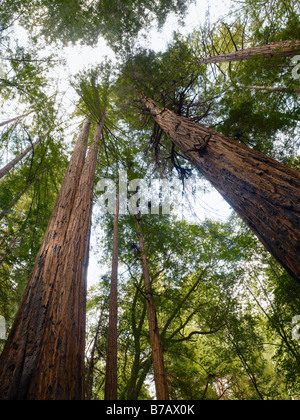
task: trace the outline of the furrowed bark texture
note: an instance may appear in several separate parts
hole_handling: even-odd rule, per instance
[[[26,399],[38,400],[47,399],[80,399],[82,393],[80,380],[74,384],[74,377],[80,375],[76,371],[82,362],[74,359],[64,348],[63,333],[70,338],[69,345],[73,346],[69,330],[75,327],[78,307],[74,308],[67,300],[72,298],[69,294],[70,288],[69,279],[61,275],[61,267],[67,267],[67,237],[72,233],[71,216],[73,208],[75,209],[75,200],[84,165],[90,127],[90,123],[86,122],[79,137],[46,231],[45,235],[14,323],[3,351],[0,357],[0,399]],[[72,312],[73,325],[68,325],[64,312]],[[66,369],[74,374],[73,380],[69,381]],[[55,365],[57,357],[61,357],[61,361],[65,366]],[[77,251],[77,241],[73,245]],[[46,345],[50,340],[51,346]],[[73,366],[69,366],[72,359]],[[74,356],[79,358],[79,353]]]
[[[229,62],[239,61],[244,60],[248,60],[254,57],[268,58],[277,57],[284,57],[291,56],[299,52],[300,52],[300,40],[293,41],[284,41],[273,44],[269,44],[250,48],[219,55],[205,58],[198,59],[198,64],[207,64]]]
[[[118,400],[117,383],[117,372],[118,368],[117,351],[117,336],[118,314],[118,231],[119,209],[119,193],[117,197],[116,211],[114,221],[113,244],[112,272],[111,279],[110,303],[109,316],[109,322],[107,346],[106,376],[105,389],[105,400]]]
[[[14,168],[23,158],[37,147],[37,146],[41,141],[40,139],[37,141],[32,145],[31,145],[13,159],[5,166],[1,169],[0,170],[0,179],[4,177],[6,174],[10,172],[10,170]]]
[[[164,357],[161,339],[157,319],[155,304],[153,297],[151,283],[145,246],[142,230],[142,225],[140,217],[136,215],[137,222],[142,263],[145,291],[146,303],[149,327],[151,349],[152,351],[152,359],[157,400],[169,400],[169,395],[164,362]]]
[[[300,173],[284,165],[265,155],[201,125],[195,123],[187,118],[178,116],[166,109],[160,110],[151,99],[143,98],[142,102],[154,119],[176,145],[211,183],[234,209],[258,237],[267,249],[287,271],[294,279],[300,282]],[[197,145],[203,144],[204,140],[210,138],[206,148],[198,151],[191,151]]]
[[[83,168],[65,240],[54,252],[58,262],[54,280],[55,290],[53,304],[49,309],[47,316],[48,325],[45,330],[41,345],[42,350],[37,361],[34,379],[31,384],[33,395],[37,392],[41,399],[46,400],[54,399],[75,400],[85,400],[85,351],[87,274],[93,199],[94,182],[99,143],[102,134],[103,122],[97,126],[93,143],[90,148]]]

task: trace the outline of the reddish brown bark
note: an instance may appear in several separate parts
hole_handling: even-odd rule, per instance
[[[163,349],[159,330],[155,305],[153,296],[151,283],[145,246],[142,229],[142,225],[140,216],[136,216],[139,238],[139,243],[140,247],[144,281],[146,302],[150,337],[150,341],[152,353],[152,359],[157,400],[169,400],[169,395],[165,369]]]
[[[117,383],[117,372],[118,368],[117,351],[117,336],[118,314],[118,231],[119,209],[119,193],[117,197],[116,211],[114,220],[113,243],[113,253],[112,264],[111,285],[110,298],[109,319],[108,336],[107,345],[106,370],[105,393],[105,400],[118,400]]]
[[[151,99],[146,99],[141,100],[148,112],[152,114],[154,119],[176,145],[211,183],[234,209],[258,237],[267,249],[279,262],[295,280],[300,281],[300,173],[265,155],[201,125],[195,123],[187,118],[178,116],[167,109],[160,110]]]
[[[83,173],[87,143],[91,123],[86,122],[79,137],[47,228],[43,242],[39,252],[19,309],[4,349],[0,358],[0,399],[80,399],[82,394],[81,373],[83,361],[80,359],[82,352],[72,354],[64,347],[66,338],[69,337],[69,348],[77,346],[71,340],[71,332],[78,327],[77,319],[79,309],[83,303],[75,307],[71,293],[76,294],[69,283],[71,273],[80,271],[83,275],[86,268],[83,264],[83,258],[78,253],[78,244],[81,238],[73,237],[73,244],[70,235],[80,233],[80,220],[79,216],[77,226],[74,225],[76,206],[75,200],[79,188],[83,189]],[[72,258],[70,252],[82,263],[81,268],[70,267]],[[61,269],[67,269],[69,275],[65,276]],[[72,320],[71,324],[67,324],[71,315]],[[74,281],[73,287],[77,287]]]
[[[277,57],[281,57],[292,56],[300,51],[300,40],[293,41],[284,41],[273,44],[269,44],[250,48],[210,57],[198,59],[198,64],[205,64],[218,63],[239,61],[244,60],[248,60],[254,57],[268,58]]]
[[[99,144],[103,128],[103,121],[97,126],[93,143],[90,148],[83,168],[69,224],[67,235],[54,252],[55,257],[58,262],[56,271],[53,276],[54,288],[56,293],[52,294],[52,304],[48,311],[44,334],[41,343],[41,350],[36,365],[34,377],[31,384],[33,398],[38,393],[39,399],[48,400],[85,400],[85,341],[87,278],[87,274],[92,213],[94,182]]]

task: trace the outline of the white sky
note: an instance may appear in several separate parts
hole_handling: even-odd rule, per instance
[[[172,35],[175,30],[177,30],[183,34],[190,34],[194,28],[198,28],[200,24],[204,23],[208,7],[210,11],[210,19],[212,23],[228,13],[229,7],[232,2],[231,0],[196,0],[196,3],[191,5],[185,19],[185,26],[181,28],[178,24],[177,19],[174,15],[170,15],[162,31],[158,32],[156,28],[147,31],[147,39],[145,43],[146,47],[155,51],[165,50],[168,44],[172,39]],[[108,57],[113,59],[114,54],[103,39],[100,39],[97,47],[70,47],[65,49],[64,56],[67,61],[67,67],[70,73],[71,74],[75,74],[87,65],[101,61],[101,57],[109,56]]]
[[[209,8],[210,16],[210,21],[214,22],[222,16],[226,15],[233,0],[196,0],[195,4],[190,5],[185,21],[185,26],[180,26],[176,17],[171,14],[168,18],[163,30],[159,32],[154,28],[147,30],[147,36],[142,46],[157,51],[165,50],[172,39],[174,31],[178,31],[184,35],[188,34],[205,22],[206,14]],[[70,102],[66,107],[67,109],[74,104],[74,90],[69,86],[70,78],[85,68],[101,62],[106,57],[114,59],[115,55],[109,47],[104,39],[100,38],[97,46],[93,47],[79,46],[71,46],[63,48],[61,51],[57,51],[56,47],[47,47],[40,51],[41,57],[47,57],[53,51],[58,53],[60,58],[64,59],[67,63],[54,69],[53,76],[58,80],[62,91],[66,92],[64,100]],[[28,39],[25,29],[18,28],[16,32],[19,44],[26,46]],[[0,121],[3,121],[12,114],[10,109],[4,109],[0,111],[4,116],[0,116]]]
[[[189,12],[185,20],[187,26],[183,27],[178,26],[177,20],[172,15],[167,21],[165,26],[160,33],[155,28],[147,32],[148,35],[145,47],[156,51],[165,50],[168,44],[172,39],[174,30],[177,30],[183,34],[188,34],[192,32],[194,28],[198,28],[200,24],[204,24],[208,6],[210,7],[210,21],[214,22],[227,14],[231,0],[197,0],[195,5],[191,5]],[[233,211],[216,190],[214,190],[209,193],[198,194],[195,209],[197,214],[198,222],[205,220],[205,218],[210,218],[215,220],[226,221]],[[83,48],[79,51],[72,48],[68,49],[66,56],[71,73],[74,74],[82,68],[82,64],[92,63],[100,57],[106,55],[113,59],[113,55],[105,42],[101,40],[96,48]],[[90,260],[88,276],[88,285],[91,286],[97,283],[100,275],[103,271],[104,267],[100,267],[97,263],[97,257],[101,251],[96,245],[96,235],[100,233],[94,227],[91,240],[92,248],[90,255]]]

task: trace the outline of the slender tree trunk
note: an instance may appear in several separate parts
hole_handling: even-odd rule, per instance
[[[230,341],[231,341],[236,351],[236,353],[240,360],[248,376],[258,395],[261,400],[265,400],[264,396],[263,396],[258,387],[258,383],[255,375],[246,359],[243,354],[243,352],[239,347],[238,343],[235,339],[234,335],[231,332],[227,322],[226,321],[226,326],[228,330],[229,334]]]
[[[24,157],[32,151],[40,144],[41,140],[40,139],[37,141],[32,145],[31,145],[18,155],[5,166],[1,169],[0,170],[0,179],[4,177],[5,175],[9,173],[9,171],[15,167]]]
[[[33,182],[33,179],[31,179],[30,182],[28,182],[21,192],[17,195],[9,205],[9,207],[4,210],[0,212],[0,221],[4,218],[5,218],[8,213],[12,210],[18,201],[19,201],[29,188]]]
[[[89,132],[91,123],[86,122],[79,137],[53,211],[39,252],[18,312],[0,359],[0,399],[31,399],[35,400],[44,399],[80,399],[82,395],[82,379],[80,375],[83,362],[80,357],[75,351],[71,354],[64,348],[65,342],[62,338],[63,333],[71,347],[75,345],[71,341],[71,333],[76,325],[76,311],[83,309],[79,306],[74,306],[67,302],[70,290],[69,276],[73,274],[74,267],[69,267],[67,249],[73,250],[81,239],[79,225],[75,230],[71,223],[71,216],[74,209],[72,224],[76,212],[75,201],[80,182],[82,178]],[[68,238],[73,233],[78,235],[74,243],[70,245]],[[64,277],[61,272],[64,267],[69,269],[68,276]],[[69,319],[65,312],[72,314],[72,324],[68,324]],[[76,255],[79,262],[80,255]],[[81,265],[81,272],[85,271]],[[80,340],[79,334],[76,340]]]
[[[86,400],[91,400],[92,387],[93,383],[93,374],[95,361],[94,361],[96,349],[97,347],[98,339],[100,332],[101,325],[103,321],[103,317],[106,306],[107,300],[107,296],[104,300],[104,301],[101,313],[99,319],[95,336],[93,342],[89,363],[86,376],[86,383],[85,387],[86,391]]]
[[[16,245],[17,241],[17,238],[13,238],[5,247],[6,248],[2,250],[0,247],[0,270],[4,263],[6,259],[6,258],[11,251]]]
[[[119,209],[120,198],[118,193],[117,199],[115,216],[114,220],[113,241],[113,251],[112,266],[111,283],[109,317],[108,337],[107,346],[106,376],[105,387],[105,400],[118,400],[117,377],[118,366],[117,357],[117,336],[118,314],[118,231]]]
[[[187,118],[176,115],[167,109],[160,110],[151,99],[145,99],[141,100],[148,112],[152,114],[154,119],[176,145],[211,183],[234,209],[258,237],[267,249],[279,262],[295,280],[300,281],[300,246],[299,242],[300,234],[300,173],[286,166],[263,154],[199,124],[193,122]]]
[[[148,359],[143,362],[141,368],[142,366],[141,372],[137,381],[135,389],[134,400],[138,400],[138,399],[140,395],[147,376],[151,368],[152,364],[152,359],[150,356]]]
[[[256,56],[264,58],[279,57],[283,57],[292,56],[300,51],[300,40],[296,40],[294,41],[284,41],[273,44],[269,44],[250,48],[219,55],[205,58],[198,59],[198,64],[205,64],[218,63],[239,61],[244,60],[248,60]]]
[[[20,116],[18,116],[14,118],[0,123],[0,127],[7,125],[13,122],[18,121],[26,117],[32,113],[33,111],[30,112],[25,114],[24,114]],[[0,84],[0,88],[1,90],[1,86]]]
[[[288,93],[292,92],[293,93],[300,94],[300,89],[296,88],[291,89],[279,87],[260,86],[239,86],[243,89],[260,90],[262,90],[272,92],[279,92]]]
[[[137,307],[138,297],[140,292],[138,288],[134,297],[132,308],[132,317],[131,315],[132,323],[132,330],[134,341],[134,360],[132,364],[131,373],[130,378],[128,382],[127,399],[130,400],[138,400],[138,378],[139,374],[142,369],[141,362],[141,339],[142,329],[145,319],[147,312],[146,302],[145,300],[142,313],[139,317],[138,324],[137,323],[136,309]]]
[[[152,358],[156,391],[156,396],[158,400],[169,400],[169,395],[164,362],[164,358],[162,344],[157,319],[155,304],[153,297],[150,277],[147,258],[144,241],[140,216],[136,216],[139,238],[139,242],[141,253],[142,264],[144,281],[147,311],[150,336],[150,341],[152,353]]]

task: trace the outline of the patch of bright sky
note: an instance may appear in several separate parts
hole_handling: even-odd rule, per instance
[[[222,16],[226,16],[229,10],[231,4],[231,0],[196,0],[196,2],[189,7],[188,12],[184,21],[184,26],[179,25],[177,17],[172,14],[168,17],[166,23],[160,32],[154,27],[146,32],[146,37],[142,45],[157,52],[165,50],[172,39],[174,30],[184,35],[187,35],[204,23],[209,9],[210,22],[215,22]],[[102,60],[100,58],[106,56],[111,59],[114,59],[115,55],[104,40],[100,39],[97,47],[68,47],[64,49],[64,57],[67,62],[67,67],[70,74],[75,74],[88,65],[92,65]]]
[[[166,49],[168,45],[172,40],[174,31],[177,31],[184,35],[190,34],[193,30],[198,28],[206,22],[208,11],[210,23],[216,22],[219,18],[227,15],[231,4],[231,0],[196,0],[196,2],[190,6],[184,22],[184,26],[179,25],[178,18],[174,15],[169,16],[161,32],[154,27],[146,32],[146,37],[141,37],[139,43],[145,47],[157,51],[162,51]],[[63,80],[65,77],[69,80],[72,75],[74,75],[88,66],[92,66],[96,63],[101,62],[101,58],[107,57],[114,61],[115,56],[113,52],[107,45],[106,40],[100,39],[96,47],[84,47],[78,46],[74,47],[70,46],[63,50],[63,57],[66,61],[62,74]],[[211,218],[225,221],[231,214],[232,210],[223,199],[217,191],[213,190],[208,193],[199,193],[191,205],[195,210],[195,217],[190,219],[198,222],[207,218]],[[71,87],[66,95],[66,99],[73,103],[73,92]],[[67,85],[67,80],[62,83]]]
[[[162,51],[166,49],[168,45],[172,40],[174,31],[179,31],[182,35],[187,35],[205,23],[208,9],[210,14],[210,21],[215,22],[222,16],[226,16],[228,12],[231,0],[197,0],[196,3],[190,6],[185,22],[185,26],[179,26],[177,18],[174,15],[169,17],[163,29],[160,31],[154,28],[147,32],[147,37],[144,42],[144,47],[158,51]],[[190,211],[186,214],[186,207],[179,205],[178,214],[180,219],[186,220],[192,223],[197,224],[203,222],[206,218],[225,222],[232,213],[232,209],[215,189],[207,193],[204,188],[203,191],[198,191],[196,197],[190,196]],[[96,48],[83,48],[75,51],[71,48],[66,52],[66,56],[72,75],[79,71],[82,63],[91,64],[101,56],[107,56],[113,60],[114,55],[102,39]],[[101,234],[95,225],[94,227],[91,239],[92,247],[90,258],[88,281],[89,286],[96,284],[101,273],[105,272],[105,267],[99,267],[97,261],[97,257],[101,251],[100,247],[96,245],[97,237]]]

